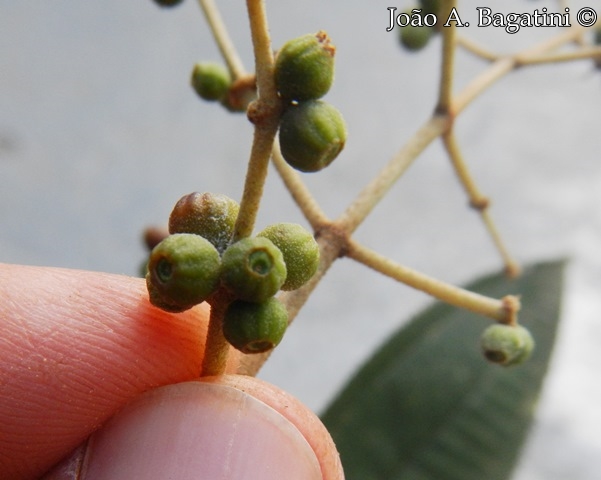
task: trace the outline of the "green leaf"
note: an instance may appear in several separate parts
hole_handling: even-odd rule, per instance
[[[482,279],[466,288],[497,298],[513,293],[521,295],[522,307],[518,320],[531,331],[536,341],[536,348],[530,360],[520,366],[504,367],[488,363],[479,351],[479,336],[490,323],[487,319],[444,304],[436,304],[416,318],[391,338],[360,370],[323,415],[323,421],[331,433],[340,452],[347,480],[500,480],[509,478],[526,436],[549,360],[558,324],[562,284],[563,262],[539,263],[526,270],[519,279],[511,281],[498,274]]]

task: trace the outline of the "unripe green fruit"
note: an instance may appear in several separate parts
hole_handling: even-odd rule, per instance
[[[222,281],[225,287],[229,289],[236,298],[251,302],[262,302],[273,296],[282,286],[286,278],[286,266],[281,252],[269,239],[258,237],[252,238],[248,237],[241,240],[229,246],[225,251],[222,258]]]
[[[504,324],[495,324],[488,327],[483,333],[481,337],[481,346],[483,353],[488,360],[505,366],[516,365],[522,363],[529,358],[534,348],[534,341],[532,336],[528,329],[520,325],[513,326]]]
[[[223,65],[214,63],[197,63],[194,67],[191,76],[191,85],[199,96],[205,100],[212,101],[217,101],[223,99],[227,93],[231,83],[231,78],[229,72]]]
[[[422,8],[422,17],[428,14],[438,15],[440,10],[441,4],[441,0],[420,0],[420,4]]]
[[[202,236],[215,246],[219,253],[223,253],[227,247],[232,236],[239,209],[238,203],[225,195],[219,194],[194,192],[183,197],[177,202],[171,213],[169,220],[169,232],[173,234],[178,233],[191,233]]]
[[[231,345],[245,354],[262,353],[270,350],[279,344],[288,326],[288,314],[285,306],[277,299],[273,297],[263,302],[257,303],[238,300],[231,303],[226,309],[223,321],[223,333],[226,339]]]
[[[171,303],[163,298],[159,292],[156,287],[152,282],[152,278],[149,272],[147,272],[145,277],[149,298],[150,303],[156,307],[168,312],[175,313],[179,313],[189,309],[195,305],[179,305]]]
[[[202,302],[208,298],[218,286],[221,268],[221,260],[219,254],[215,248],[209,241],[198,235],[182,233],[171,235],[157,245],[151,252],[148,267],[148,281],[153,288],[149,288],[151,302],[162,309],[164,307],[156,301],[157,296],[165,304],[186,309]]]
[[[284,44],[277,54],[274,70],[276,87],[281,97],[288,101],[301,101],[320,98],[328,92],[333,81],[334,73],[334,63],[335,47],[331,44],[327,33],[321,31],[314,34],[308,34],[291,40]]]
[[[279,223],[267,227],[256,236],[261,237],[265,237],[272,241],[275,246],[281,251],[286,265],[287,273],[286,280],[280,289],[284,290],[294,290],[301,287],[314,275],[318,268],[320,255],[319,247],[312,234],[305,229],[300,225],[292,223]]]
[[[156,4],[162,7],[173,7],[179,5],[184,0],[154,0]]]
[[[411,51],[418,51],[425,47],[434,33],[433,27],[423,26],[412,26],[410,24],[400,29],[400,42],[405,48]]]
[[[287,163],[296,169],[305,172],[316,172],[328,166],[338,155],[344,147],[347,135],[346,126],[342,115],[335,107],[321,100],[314,100],[290,106],[281,118],[279,133],[279,141],[282,154]]]

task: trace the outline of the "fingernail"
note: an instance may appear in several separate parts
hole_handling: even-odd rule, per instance
[[[281,479],[298,480],[321,479],[320,467],[314,452],[299,431],[279,413],[258,400],[233,387],[197,382],[190,382],[160,388],[142,396],[129,405],[91,438],[80,477],[85,480],[158,479],[261,480]]]

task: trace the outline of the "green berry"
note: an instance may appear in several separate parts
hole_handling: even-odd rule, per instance
[[[203,100],[214,101],[222,100],[226,95],[231,83],[231,78],[229,72],[223,65],[214,63],[197,63],[194,67],[191,76],[191,84],[195,91]]]
[[[282,253],[286,265],[287,273],[286,280],[280,289],[284,290],[295,290],[305,284],[316,273],[319,263],[319,247],[312,234],[305,229],[300,225],[292,223],[279,223],[267,227],[256,236],[268,238]]]
[[[405,48],[411,51],[418,51],[425,47],[434,33],[433,27],[423,26],[413,26],[410,24],[400,29],[400,42]]]
[[[314,100],[290,106],[281,118],[279,134],[279,141],[282,154],[287,163],[296,169],[305,172],[316,172],[328,166],[338,155],[344,147],[347,134],[345,122],[341,114],[335,107],[321,100]]]
[[[422,17],[428,14],[438,15],[441,5],[441,0],[420,0],[420,5],[422,9]]]
[[[277,54],[274,70],[276,87],[281,97],[288,101],[301,101],[319,98],[326,94],[332,85],[334,74],[334,63],[335,47],[330,43],[330,39],[325,31],[320,31],[315,34],[308,34],[291,40],[284,44]]]
[[[173,7],[179,5],[184,0],[154,0],[156,4],[162,7]]]
[[[288,314],[285,306],[277,299],[273,297],[263,302],[257,303],[238,300],[231,303],[225,311],[223,322],[223,333],[226,339],[232,346],[246,354],[260,353],[271,350],[280,343],[288,325]]]
[[[219,254],[215,248],[209,241],[198,235],[182,233],[171,235],[157,245],[151,252],[148,267],[148,283],[153,287],[149,289],[151,302],[157,306],[162,307],[161,303],[152,300],[158,298],[165,304],[187,309],[206,300],[218,286],[221,268],[221,260]]]
[[[222,258],[222,281],[225,287],[229,289],[237,299],[253,302],[263,302],[280,290],[286,278],[286,267],[282,253],[269,239],[260,237],[250,238],[249,236],[229,246],[225,251]]]
[[[232,236],[239,209],[238,203],[225,195],[219,194],[194,192],[183,197],[177,202],[171,213],[169,220],[169,232],[173,234],[178,233],[191,233],[202,236],[215,246],[219,253],[223,253],[227,247]]]
[[[189,309],[195,305],[180,305],[172,303],[164,299],[156,287],[153,283],[150,273],[146,273],[145,280],[146,278],[146,284],[149,296],[150,303],[156,307],[168,312],[175,313],[179,313]]]
[[[483,333],[481,337],[481,347],[484,355],[489,361],[506,366],[515,365],[522,363],[529,358],[534,348],[534,341],[530,332],[524,327],[520,325],[513,326],[504,324],[495,324],[488,327]]]

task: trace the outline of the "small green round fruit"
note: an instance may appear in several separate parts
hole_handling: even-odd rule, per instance
[[[177,202],[170,215],[169,222],[169,232],[173,234],[178,233],[191,233],[202,236],[215,246],[219,253],[223,253],[227,247],[232,236],[239,209],[238,203],[225,195],[219,194],[194,192],[183,197]]]
[[[481,346],[484,356],[491,362],[500,364],[505,366],[516,365],[522,363],[529,358],[534,348],[534,340],[529,330],[519,324],[515,326],[503,324],[495,324],[488,327],[483,333],[481,337]]]
[[[184,1],[182,0],[154,0],[154,2],[158,5],[162,7],[173,7],[178,5]]]
[[[149,290],[151,303],[163,308],[161,304],[152,300],[160,297],[164,304],[187,309],[206,300],[218,286],[221,269],[221,260],[218,252],[210,242],[202,237],[194,234],[183,233],[171,235],[158,244],[151,252],[148,267],[148,283],[153,287]]]
[[[269,239],[260,237],[247,237],[229,246],[225,251],[222,258],[222,281],[225,287],[229,289],[236,298],[251,302],[262,302],[273,296],[281,287],[285,281],[287,272],[282,253]]]
[[[415,52],[420,50],[425,47],[434,33],[434,28],[426,26],[412,26],[410,24],[400,29],[400,39],[401,45],[407,49],[407,50]]]
[[[275,246],[281,251],[286,265],[287,273],[286,280],[280,289],[284,290],[294,290],[299,288],[303,285],[314,275],[318,268],[320,255],[319,247],[312,234],[300,225],[292,223],[278,223],[267,227],[256,236],[261,237],[265,237],[272,241]]]
[[[308,34],[291,40],[285,43],[277,54],[274,70],[276,87],[281,97],[287,101],[302,101],[319,98],[326,94],[332,85],[334,74],[334,63],[335,47],[331,44],[327,32],[320,31],[315,34]]]
[[[271,350],[281,342],[288,325],[288,314],[285,306],[277,298],[273,297],[263,302],[259,303],[240,301],[242,300],[233,301],[226,309],[223,321],[223,333],[227,341],[235,348],[246,354],[261,353]]]
[[[223,99],[226,95],[231,84],[231,78],[229,72],[223,65],[215,63],[197,63],[193,68],[190,81],[192,86],[196,92],[202,99],[210,101],[218,101]]]
[[[295,105],[291,105],[285,112],[281,119],[279,134],[279,141],[282,155],[286,162],[294,168],[303,172],[316,172],[328,166],[337,157],[344,147],[347,135],[346,126],[342,115],[335,107],[321,100],[313,100]]]

